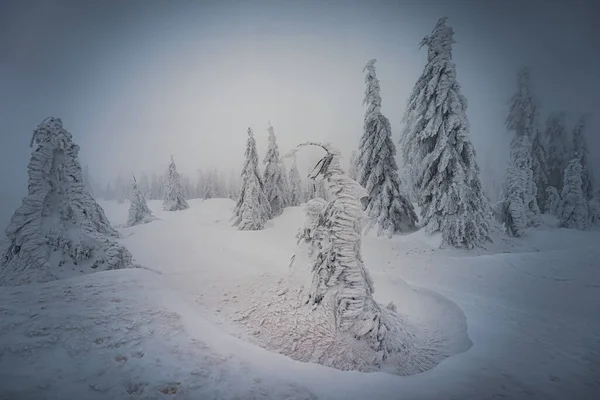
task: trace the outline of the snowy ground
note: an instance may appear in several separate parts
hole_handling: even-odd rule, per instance
[[[375,281],[377,300],[383,304],[393,300],[400,310],[434,330],[439,329],[464,345],[467,331],[471,344],[426,373],[405,377],[381,373],[344,372],[318,365],[299,362],[257,346],[258,341],[235,321],[236,312],[246,307],[248,299],[268,292],[287,273],[290,257],[296,249],[294,235],[304,216],[299,208],[288,209],[259,232],[238,232],[228,224],[233,203],[227,199],[191,200],[189,211],[161,212],[161,202],[148,202],[160,220],[137,227],[120,229],[124,236],[122,241],[145,269],[103,272],[39,285],[0,289],[0,399],[237,399],[546,399],[598,399],[600,388],[600,231],[582,232],[556,228],[532,231],[524,241],[498,240],[486,251],[437,250],[435,240],[420,233],[388,239],[367,236],[363,243],[364,260]],[[126,222],[128,203],[102,202],[108,217],[116,225]]]

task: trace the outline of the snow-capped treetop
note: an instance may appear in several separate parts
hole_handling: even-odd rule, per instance
[[[264,161],[265,167],[263,184],[265,192],[270,204],[272,216],[276,216],[281,214],[287,202],[288,196],[281,163],[280,160],[278,147],[276,141],[275,131],[269,122],[268,132],[269,130],[269,146]]]
[[[380,87],[379,82],[376,76],[375,65],[377,59],[371,59],[364,68],[363,72],[367,71],[365,78],[366,89],[365,90],[365,96],[363,102],[363,106],[367,106],[366,114],[379,113],[380,111],[382,101],[380,95]]]
[[[428,46],[428,63],[436,60],[443,61],[448,61],[452,59],[452,44],[456,42],[453,37],[454,33],[454,29],[446,24],[447,17],[442,17],[437,22],[431,34],[424,37],[420,43],[420,47]]]

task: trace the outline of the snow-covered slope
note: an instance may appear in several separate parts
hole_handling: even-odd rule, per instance
[[[190,210],[164,212],[160,201],[147,202],[158,219],[145,225],[121,229],[122,239],[138,263],[147,268],[96,273],[71,279],[15,288],[0,288],[0,399],[126,399],[130,398],[227,399],[271,398],[276,399],[541,399],[594,399],[600,387],[600,232],[550,228],[529,232],[525,240],[499,240],[486,251],[470,252],[436,249],[435,241],[420,232],[388,239],[366,236],[363,243],[364,261],[375,282],[375,299],[381,303],[395,302],[398,311],[455,341],[456,352],[430,371],[407,377],[383,373],[344,372],[315,364],[298,362],[260,347],[261,339],[235,319],[238,311],[248,308],[250,300],[268,294],[287,273],[290,257],[296,249],[295,234],[303,219],[301,208],[289,208],[260,231],[239,231],[228,225],[234,203],[225,199],[190,200]],[[104,202],[100,203],[114,226],[126,222],[129,203]]]

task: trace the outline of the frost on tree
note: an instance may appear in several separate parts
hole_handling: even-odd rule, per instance
[[[582,187],[584,195],[587,201],[591,200],[593,197],[594,190],[592,173],[589,164],[589,152],[585,135],[584,135],[589,115],[585,114],[578,121],[573,131],[573,151],[579,159],[582,167]]]
[[[180,176],[177,170],[173,157],[171,156],[170,162],[165,180],[164,190],[163,209],[166,211],[175,211],[188,209],[189,206],[185,198],[182,186],[180,182]]]
[[[365,79],[366,87],[363,105],[367,106],[364,121],[364,131],[355,161],[357,173],[357,182],[365,188],[368,194],[366,202],[366,212],[368,219],[367,228],[376,227],[378,237],[385,233],[389,238],[395,233],[415,230],[417,219],[413,206],[404,194],[400,192],[400,180],[395,158],[396,154],[396,148],[391,138],[391,126],[388,119],[380,112],[381,105],[380,88],[375,69],[376,59],[371,59],[363,70],[367,71]]]
[[[310,145],[323,147],[327,155],[319,161],[309,178],[314,179],[320,177],[326,181],[332,201],[328,202],[316,198],[307,204],[307,220],[298,238],[317,244],[312,271],[312,282],[302,298],[305,306],[326,320],[317,319],[311,328],[318,333],[304,334],[289,352],[304,360],[318,358],[317,362],[342,369],[376,370],[388,364],[400,373],[409,374],[429,367],[435,357],[435,348],[429,348],[430,353],[416,356],[415,343],[402,318],[394,310],[393,306],[386,307],[376,303],[373,297],[373,283],[363,261],[361,252],[362,210],[360,199],[367,196],[365,189],[345,174],[341,168],[339,151],[328,144],[304,143],[299,148]],[[334,345],[328,341],[333,339],[329,335],[339,342]],[[334,332],[327,333],[331,328]]]
[[[476,152],[469,139],[469,126],[466,114],[467,101],[460,91],[460,86],[456,80],[456,70],[452,58],[453,29],[446,25],[446,18],[442,18],[437,23],[431,35],[424,38],[420,45],[428,47],[428,61],[409,98],[404,118],[405,125],[401,141],[404,165],[412,176],[411,180],[421,211],[421,223],[429,233],[439,231],[442,236],[442,246],[472,248],[482,246],[489,238],[491,207],[483,192],[475,156]]]
[[[78,160],[79,146],[74,143],[71,134],[63,128],[62,120],[55,118],[47,118],[35,129],[30,144],[33,149],[28,168],[28,195],[23,199],[21,207],[16,210],[6,230],[9,246],[0,263],[0,285],[17,285],[35,282],[45,282],[95,270],[108,270],[132,267],[132,257],[128,250],[115,240],[120,236],[111,226],[102,209],[85,188],[81,167]]]
[[[270,205],[272,217],[280,215],[286,205],[287,195],[283,169],[280,160],[278,148],[276,141],[275,133],[273,128],[270,124],[268,129],[269,133],[269,143],[266,156],[264,160],[265,167],[263,183],[264,181],[264,190]]]
[[[251,128],[248,128],[248,137],[245,155],[245,160],[241,176],[242,182],[238,200],[234,210],[234,214],[232,218],[234,226],[237,226],[239,230],[259,230],[263,229],[265,222],[271,217],[271,211],[268,199],[265,194],[263,185],[258,168],[258,157],[256,147],[256,143]]]
[[[299,206],[305,200],[305,195],[303,189],[302,182],[297,165],[296,159],[294,156],[291,168],[289,173],[290,185],[290,206]]]
[[[560,214],[561,199],[558,190],[552,186],[548,186],[546,189],[546,202],[545,209],[547,214],[553,215],[558,217]]]
[[[569,163],[565,170],[563,182],[564,182],[561,195],[562,200],[560,210],[559,222],[561,227],[580,229],[586,229],[588,222],[588,207],[583,190],[582,175],[582,167],[577,153],[574,158]]]
[[[505,176],[505,184],[502,199],[502,206],[501,221],[505,224],[506,232],[514,236],[522,236],[525,228],[541,225],[541,217],[539,207],[537,203],[537,187],[534,179],[533,160],[533,138],[538,135],[535,124],[536,118],[536,108],[531,94],[529,70],[526,68],[520,71],[518,79],[518,89],[511,99],[509,109],[509,114],[505,122],[507,130],[513,134],[510,147],[511,164]]]
[[[566,114],[563,112],[559,113],[553,113],[548,117],[545,129],[545,137],[547,145],[548,186],[553,186],[560,190],[562,189],[564,172],[570,159],[569,156],[566,126],[565,122]]]
[[[308,245],[308,252],[309,256],[315,256],[322,248],[322,242],[325,237],[325,227],[319,224],[319,220],[327,205],[327,201],[320,198],[315,198],[306,203],[304,207],[305,216],[303,224],[296,236],[299,243],[303,242]]]
[[[541,210],[546,202],[546,189],[548,186],[548,171],[546,150],[547,146],[544,140],[541,129],[536,128],[532,143],[532,164],[533,180],[535,184],[537,196],[536,195],[537,204]]]
[[[138,187],[137,182],[134,175],[131,190],[130,206],[126,226],[130,227],[135,225],[147,223],[153,221],[155,218],[149,208],[147,204],[146,199],[144,195]]]

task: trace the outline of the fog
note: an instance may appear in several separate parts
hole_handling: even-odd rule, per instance
[[[480,1],[476,0],[406,1],[77,1],[5,1],[0,2],[0,220],[3,226],[26,191],[30,139],[33,128],[47,116],[60,117],[81,148],[80,161],[89,165],[94,180],[104,183],[131,172],[164,171],[172,154],[181,172],[192,174],[200,167],[240,171],[249,125],[254,130],[261,156],[265,153],[269,120],[275,128],[281,153],[306,140],[332,141],[346,154],[357,147],[362,130],[364,81],[363,67],[369,59],[376,58],[384,113],[391,121],[395,143],[399,138],[406,101],[426,61],[426,51],[418,46],[420,39],[430,32],[438,18],[446,15],[455,30],[454,58],[463,92],[469,102],[468,117],[484,180],[501,179],[508,156],[509,135],[504,128],[508,100],[516,88],[516,71],[529,64],[544,121],[549,111],[567,110],[570,127],[583,112],[595,113],[587,132],[591,152],[600,147],[600,84],[598,78],[600,67],[600,30],[594,19],[600,10],[595,1]],[[593,157],[596,176],[600,176],[600,157]],[[307,172],[311,160],[302,160],[301,173]]]

